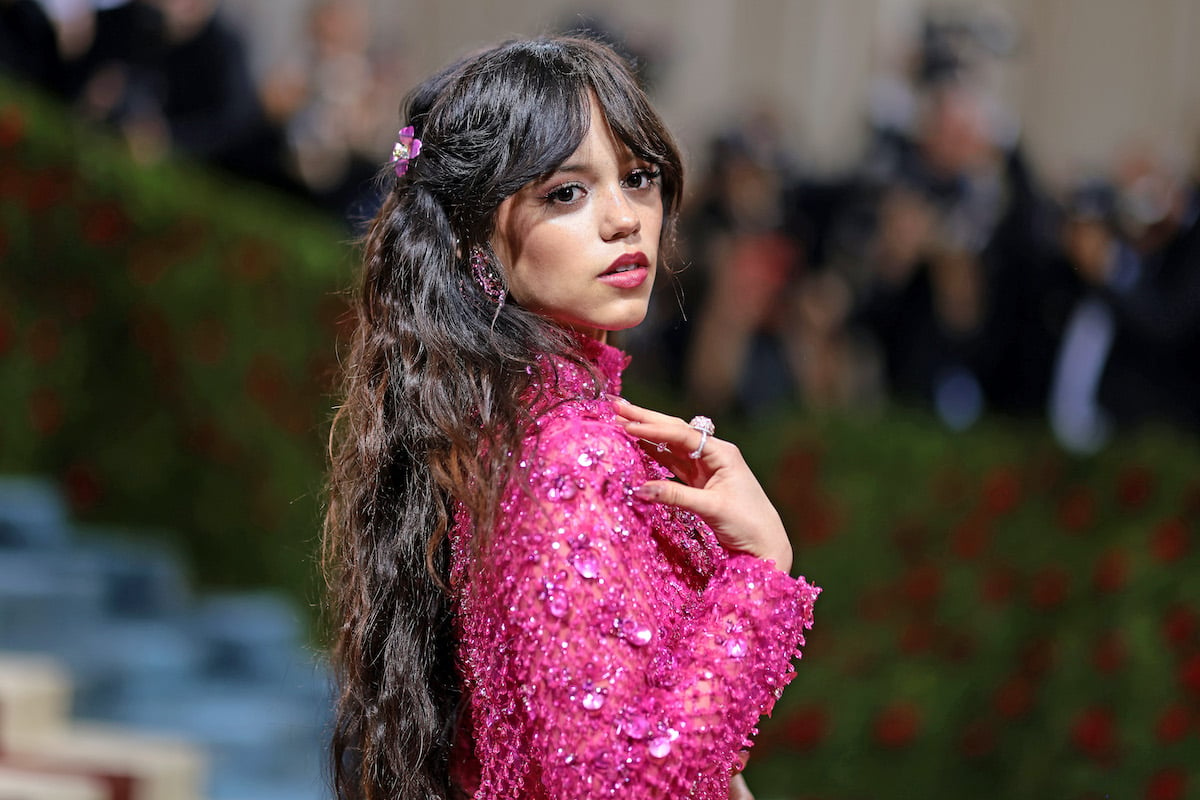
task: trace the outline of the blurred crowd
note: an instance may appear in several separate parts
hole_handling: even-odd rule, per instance
[[[1149,424],[1200,433],[1200,196],[1195,169],[1148,144],[1131,145],[1107,166],[1053,191],[1044,186],[1022,150],[1018,125],[999,100],[995,68],[1015,52],[1015,38],[992,20],[947,12],[928,18],[904,68],[879,78],[866,105],[869,144],[851,168],[833,176],[806,169],[787,144],[772,108],[753,111],[711,141],[707,173],[684,218],[678,297],[661,292],[654,326],[639,342],[639,359],[665,354],[653,368],[672,377],[693,406],[714,414],[758,414],[776,407],[868,411],[890,404],[930,409],[950,428],[965,429],[987,414],[1046,421],[1064,446],[1079,453],[1099,450],[1115,433]],[[681,309],[692,323],[677,325]]]
[[[382,154],[389,150],[397,109],[396,87],[404,82],[397,48],[382,49],[373,42],[367,6],[355,0],[315,0],[308,7],[304,38],[261,75],[251,68],[253,40],[227,14],[219,0],[0,0],[0,66],[72,104],[83,116],[111,125],[123,135],[135,156],[149,163],[171,151],[297,195],[344,219],[368,218],[376,201],[372,184]]]
[[[793,152],[773,107],[747,112],[713,139],[684,211],[676,286],[657,293],[650,321],[627,341],[642,375],[668,378],[692,406],[714,415],[755,415],[777,408],[872,410],[894,403],[930,409],[951,428],[965,429],[987,413],[1045,419],[1065,446],[1083,452],[1098,450],[1114,433],[1152,422],[1200,433],[1200,204],[1195,167],[1148,144],[1128,148],[1108,166],[1068,187],[1046,188],[1023,153],[1018,126],[1000,101],[993,74],[1016,49],[1012,31],[962,12],[928,16],[903,68],[880,75],[863,107],[870,142],[853,167],[835,176],[810,168]],[[315,0],[308,9],[307,38],[257,80],[250,70],[247,41],[214,0],[0,0],[0,64],[122,132],[136,156],[149,160],[175,150],[305,198],[351,222],[367,218],[376,201],[373,179],[394,133],[398,86],[407,85],[402,59],[372,38],[367,8],[356,0]],[[643,56],[643,69],[651,79],[662,64]]]

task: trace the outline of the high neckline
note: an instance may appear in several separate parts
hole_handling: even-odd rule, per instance
[[[608,385],[604,391],[614,394],[618,394],[620,390],[621,376],[631,359],[626,353],[615,347],[592,337],[580,334],[576,337],[579,344],[580,352],[586,360],[596,367],[602,377]]]
[[[621,376],[630,359],[623,351],[589,336],[571,330],[572,352],[578,359],[546,354],[538,357],[540,368],[534,384],[534,396],[540,395],[547,400],[552,397],[562,399],[594,399],[606,394],[619,395],[621,391]]]

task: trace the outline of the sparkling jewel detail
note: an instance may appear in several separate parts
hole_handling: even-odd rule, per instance
[[[514,459],[522,464],[520,478],[503,491],[496,529],[476,543],[466,508],[458,507],[451,536],[453,587],[465,692],[477,764],[459,764],[470,796],[484,800],[518,797],[680,797],[727,800],[728,782],[718,764],[731,769],[760,715],[771,711],[780,688],[788,682],[818,590],[753,557],[724,551],[709,528],[693,514],[636,500],[631,491],[647,481],[668,479],[670,474],[623,431],[603,393],[619,394],[620,352],[594,341],[580,344],[606,383],[597,387],[590,372],[569,362],[545,362],[533,370],[529,403],[537,422]]]

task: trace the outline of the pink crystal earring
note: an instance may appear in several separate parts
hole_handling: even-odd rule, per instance
[[[507,291],[504,279],[492,254],[482,246],[474,246],[470,252],[470,266],[475,281],[485,295],[500,307],[504,305]]]

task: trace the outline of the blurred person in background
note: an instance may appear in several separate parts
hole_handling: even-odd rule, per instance
[[[1130,279],[1138,269],[1136,253],[1121,237],[1116,210],[1116,191],[1108,180],[1088,179],[1071,190],[1065,199],[1059,251],[1047,270],[1051,279],[1042,289],[1050,312],[1045,319],[1056,330],[1058,346],[1048,404],[1049,421],[1057,439],[1067,448],[1079,452],[1096,452],[1107,442],[1113,430],[1109,416],[1099,401],[1098,391],[1102,375],[1109,370],[1116,322],[1110,303],[1098,288],[1120,274],[1122,282]],[[1125,372],[1129,368],[1115,364],[1115,373]]]
[[[0,0],[0,71],[6,72],[54,94],[66,92],[66,79],[65,66],[54,23],[43,7],[35,0]]]
[[[152,162],[175,152],[246,177],[278,186],[287,186],[281,167],[281,138],[265,118],[248,65],[244,38],[221,16],[217,0],[129,0],[125,2],[60,2],[52,4],[55,44],[63,62],[61,91],[86,118],[113,126],[122,133],[136,158]]]
[[[263,83],[263,96],[270,118],[285,130],[288,172],[318,206],[352,223],[360,223],[371,217],[379,202],[374,185],[376,166],[374,155],[384,149],[393,132],[386,91],[403,81],[402,64],[396,56],[397,48],[382,52],[372,49],[369,8],[357,0],[318,0],[307,8],[307,41],[290,51],[288,57],[271,68]]]
[[[1129,428],[1149,423],[1168,424],[1190,431],[1200,431],[1200,370],[1200,281],[1200,197],[1195,176],[1160,148],[1144,143],[1128,147],[1115,166],[1115,216],[1123,242],[1111,236],[1106,245],[1093,244],[1094,256],[1079,261],[1079,276],[1111,315],[1111,349],[1097,388],[1097,399],[1116,428]]]
[[[798,276],[804,267],[802,247],[785,229],[785,192],[795,177],[795,168],[780,135],[779,122],[765,105],[746,115],[742,124],[715,137],[710,147],[708,172],[683,221],[689,268],[680,275],[693,325],[684,348],[684,383],[689,400],[715,412],[753,414],[797,398],[796,378],[789,362],[786,341]]]
[[[1049,254],[1050,206],[1026,164],[1013,128],[980,73],[980,66],[953,46],[964,33],[956,27],[938,37],[926,29],[924,48],[914,71],[915,109],[911,130],[892,125],[878,130],[864,160],[856,199],[845,207],[829,258],[855,289],[856,300],[850,323],[876,343],[888,393],[898,400],[932,408],[953,428],[966,428],[987,410],[1019,414],[1043,413],[1053,346],[1028,322],[1038,314],[1035,286]]]

